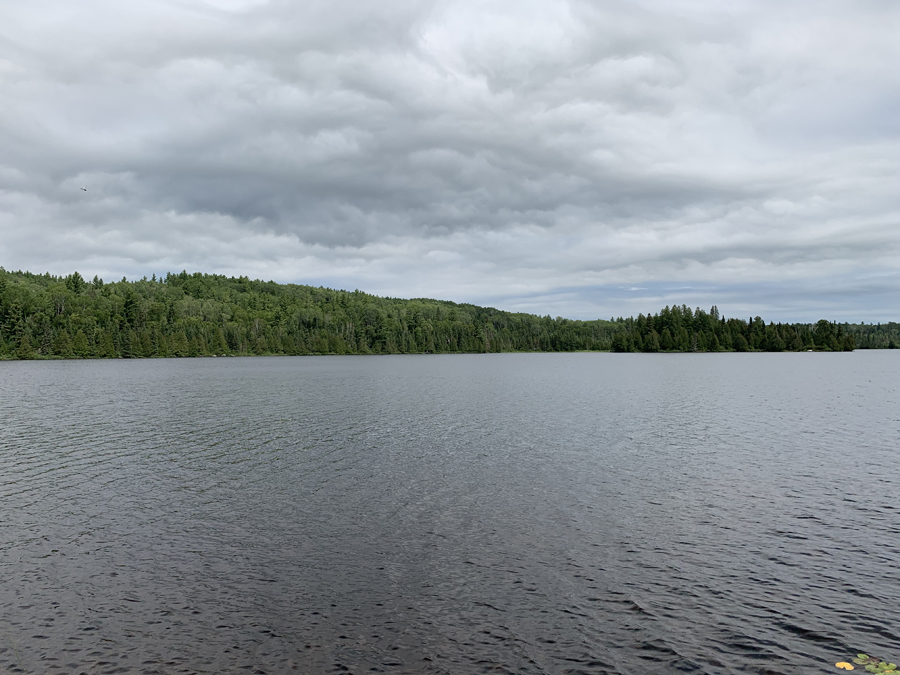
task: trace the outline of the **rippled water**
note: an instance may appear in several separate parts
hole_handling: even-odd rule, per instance
[[[285,672],[498,673],[627,673],[698,672],[821,673],[857,650],[900,659],[900,352],[833,354],[616,355],[590,354],[274,358],[0,363],[0,670],[33,673],[281,673]]]

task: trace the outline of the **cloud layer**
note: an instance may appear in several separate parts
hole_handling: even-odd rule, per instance
[[[706,0],[413,2],[198,0],[128,2],[36,0],[0,8],[0,263],[8,268],[129,278],[185,268],[365,290],[400,297],[430,296],[582,318],[652,311],[667,303],[716,304],[727,314],[757,313],[782,319],[899,319],[900,275],[900,6],[892,0],[711,2]]]

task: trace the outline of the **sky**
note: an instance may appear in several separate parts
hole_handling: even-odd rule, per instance
[[[187,270],[340,288],[396,297],[432,297],[552,316],[588,319],[656,312],[666,305],[717,306],[724,315],[791,321],[900,321],[900,3],[895,0],[648,0],[583,2],[579,0],[326,0],[31,0],[0,2],[0,264],[7,269],[131,279]]]

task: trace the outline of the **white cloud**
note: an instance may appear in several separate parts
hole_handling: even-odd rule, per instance
[[[873,299],[857,319],[896,318],[892,294],[900,290],[900,197],[895,185],[900,168],[899,6],[885,0],[805,2],[508,2],[267,2],[236,0],[119,3],[91,0],[81,5],[45,0],[0,8],[0,263],[9,268],[138,276],[183,268],[338,286],[400,296],[424,295],[582,317],[649,310],[646,306],[623,310],[615,288],[649,288],[647,301],[663,301],[690,286],[699,304],[719,303],[716,292],[789,318],[806,304],[819,310],[849,311],[841,299],[867,287]]]

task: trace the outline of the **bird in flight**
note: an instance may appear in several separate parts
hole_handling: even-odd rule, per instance
[[[84,187],[79,188],[84,191],[87,191],[87,189],[88,188]]]

